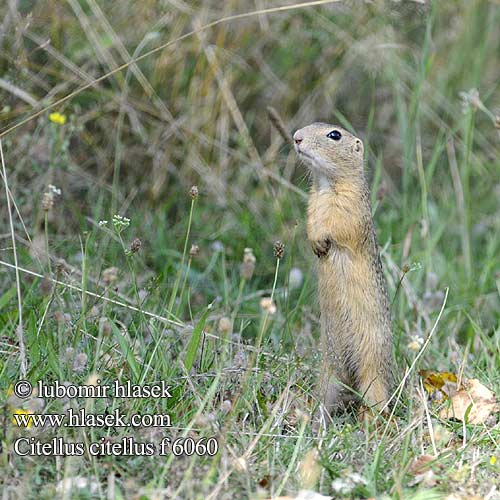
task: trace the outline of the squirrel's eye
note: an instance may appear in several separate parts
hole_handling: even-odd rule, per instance
[[[327,134],[327,137],[333,140],[335,140],[337,141],[341,139],[342,135],[339,130],[333,130]]]

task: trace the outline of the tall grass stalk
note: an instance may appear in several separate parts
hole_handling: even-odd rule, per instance
[[[168,310],[173,312],[174,305],[177,295],[178,288],[184,271],[184,264],[186,257],[189,239],[194,208],[196,202],[196,198],[194,196],[191,201],[190,209],[187,228],[186,233],[182,257],[179,266],[173,288],[171,293],[170,300],[168,307]]]

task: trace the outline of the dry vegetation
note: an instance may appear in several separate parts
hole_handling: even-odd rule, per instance
[[[418,370],[446,370],[464,380],[473,378],[500,394],[500,216],[500,57],[500,6],[495,0],[332,2],[227,19],[203,29],[212,21],[278,5],[267,0],[214,2],[67,0],[6,0],[0,4],[0,137],[3,154],[0,232],[0,361],[2,498],[158,498],[203,499],[268,498],[309,489],[338,498],[500,498],[500,430],[497,411],[480,424],[445,418],[438,403],[428,398]],[[391,298],[396,342],[397,380],[406,379],[390,417],[362,424],[351,414],[341,415],[324,438],[315,437],[308,419],[315,407],[312,389],[318,364],[314,258],[305,239],[304,216],[307,179],[289,146],[272,126],[265,109],[274,106],[290,131],[316,120],[340,123],[364,137],[376,224]],[[125,414],[170,413],[174,428],[102,429],[17,428],[12,422],[12,412],[59,413],[72,405],[66,400],[33,397],[21,402],[8,389],[20,378],[81,384],[97,379],[150,383],[164,379],[174,386],[172,399],[90,400],[88,408],[98,413],[120,407]],[[217,437],[221,449],[215,457],[19,457],[11,446],[19,436],[79,441],[135,439],[157,443],[164,436]]]

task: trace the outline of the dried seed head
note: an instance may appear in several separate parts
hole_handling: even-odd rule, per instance
[[[104,283],[107,285],[111,285],[115,283],[117,281],[118,275],[118,268],[116,267],[111,267],[104,270],[102,275]]]
[[[192,244],[189,254],[193,257],[198,255],[199,251],[199,246],[195,244]]]
[[[54,319],[59,323],[64,323],[65,321],[65,316],[63,312],[59,310],[54,312]]]
[[[240,267],[240,272],[242,277],[247,280],[251,279],[253,275],[255,269],[256,259],[251,248],[245,248],[244,251],[243,261]]]
[[[195,424],[199,427],[206,427],[209,423],[208,419],[206,416],[206,415],[201,414],[195,417]]]
[[[380,201],[382,201],[386,196],[388,192],[388,187],[386,183],[387,182],[382,181],[377,191],[377,199]]]
[[[60,196],[62,190],[51,184],[49,184],[47,190],[44,194],[42,200],[42,209],[47,212],[52,208],[53,208],[56,196]]]
[[[86,354],[82,352],[78,354],[77,354],[74,360],[73,366],[73,370],[78,373],[83,372],[87,364],[88,358]]]
[[[500,116],[495,116],[494,122],[495,128],[496,128],[500,130]]]
[[[99,331],[104,335],[110,335],[112,332],[112,325],[110,321],[107,317],[100,317],[98,323],[99,327]]]
[[[64,259],[60,258],[58,258],[56,264],[56,272],[59,274],[69,271],[69,268],[67,263]]]
[[[404,264],[402,268],[402,272],[405,274],[409,272],[411,268],[410,267],[408,264]]]
[[[136,253],[141,249],[142,243],[140,239],[138,238],[134,238],[131,243],[130,246],[130,251],[132,254]]]
[[[199,193],[198,187],[195,185],[194,184],[191,188],[189,193],[191,198],[194,199],[195,199],[198,197]]]
[[[54,194],[51,192],[45,192],[42,199],[42,209],[46,212],[53,208],[54,204]]]
[[[285,245],[279,240],[274,243],[274,254],[277,259],[282,259],[284,255],[285,247]]]
[[[225,334],[229,333],[231,330],[231,322],[230,318],[229,318],[225,316],[221,317],[218,323],[218,329],[220,333]]]
[[[271,297],[263,297],[260,301],[260,305],[262,309],[270,314],[275,314],[277,309],[275,304]]]
[[[52,282],[49,278],[45,277],[41,280],[40,285],[40,291],[43,295],[47,296],[51,294],[53,289]]]

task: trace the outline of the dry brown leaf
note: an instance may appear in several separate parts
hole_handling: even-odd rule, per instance
[[[451,406],[441,409],[440,418],[455,418],[461,421],[465,420],[466,413],[471,405],[467,419],[468,423],[475,424],[479,424],[484,423],[491,414],[499,411],[499,407],[496,401],[495,394],[482,384],[476,379],[470,379],[464,382],[464,387],[451,397]]]
[[[443,400],[453,396],[457,390],[457,379],[456,375],[450,372],[440,372],[428,370],[420,370],[419,373],[423,380],[423,384],[426,391],[433,400]]]

